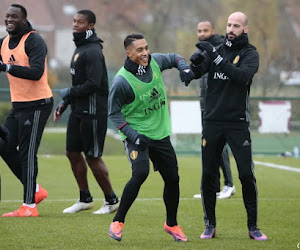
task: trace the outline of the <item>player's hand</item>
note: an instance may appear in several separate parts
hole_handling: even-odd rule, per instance
[[[200,41],[200,42],[196,44],[196,47],[203,51],[206,51],[209,57],[213,60],[216,65],[218,65],[223,59],[218,53],[216,50],[216,48],[208,42],[206,41]]]
[[[197,52],[195,52],[190,58],[190,60],[194,66],[198,66],[203,62],[204,58],[204,57],[201,53]]]
[[[189,69],[185,69],[180,71],[180,75],[181,81],[185,83],[185,86],[188,86],[191,81],[195,78],[195,76],[192,70],[188,68]]]
[[[2,125],[0,125],[0,136],[3,140],[5,143],[6,144],[8,144],[10,135],[9,136],[9,132],[7,128]]]
[[[135,144],[138,148],[138,149],[142,151],[146,150],[147,147],[151,140],[150,138],[144,135],[140,134],[139,134],[137,138],[134,143],[135,143]]]
[[[55,122],[59,120],[62,114],[66,109],[68,106],[68,102],[67,104],[64,100],[60,102],[56,107],[54,111],[54,120],[53,118],[54,122]]]
[[[64,100],[68,100],[67,99],[70,95],[70,88],[64,88],[60,90],[60,94],[62,99]]]
[[[7,69],[7,65],[5,64],[0,60],[0,71],[6,71]]]

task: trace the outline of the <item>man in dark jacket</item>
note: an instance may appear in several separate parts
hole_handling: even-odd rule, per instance
[[[205,104],[202,140],[202,179],[201,184],[204,214],[204,218],[206,229],[199,238],[208,239],[215,237],[216,217],[215,219],[216,191],[215,189],[218,176],[218,160],[221,156],[222,150],[226,142],[228,143],[236,161],[242,186],[243,197],[248,219],[247,222],[250,238],[257,240],[267,240],[267,238],[257,227],[257,191],[256,180],[254,174],[254,164],[252,158],[252,154],[251,137],[249,128],[250,114],[249,94],[253,76],[257,72],[259,65],[259,56],[255,48],[248,41],[248,18],[244,13],[236,12],[229,16],[227,24],[227,34],[222,46],[216,49],[213,45],[205,41],[200,41],[196,46],[200,49],[205,51],[204,56],[200,55],[192,60],[192,67],[197,79],[208,71],[208,86]]]
[[[52,110],[53,104],[52,92],[48,84],[47,71],[47,47],[43,39],[32,27],[27,18],[27,11],[22,5],[16,4],[12,4],[7,11],[5,21],[6,29],[9,35],[0,40],[0,71],[6,72],[10,85],[10,89],[12,108],[6,118],[4,125],[9,131],[10,136],[7,145],[0,141],[0,152],[1,156],[15,175],[23,183],[23,203],[18,210],[1,215],[4,217],[38,217],[38,211],[36,205],[46,198],[49,193],[36,182],[38,171],[38,163],[37,154],[46,122]]]
[[[222,190],[220,193],[220,178],[218,178],[217,189],[217,196],[219,199],[230,198],[235,192],[235,187],[234,187],[231,173],[229,156],[227,146],[225,145],[222,152],[222,156],[220,160],[220,167],[222,170],[224,178],[224,185]],[[205,20],[199,22],[197,26],[197,34],[199,41],[206,41],[210,43],[216,47],[222,44],[224,40],[224,36],[219,35],[215,33],[214,25],[209,20]],[[208,73],[207,73],[201,77],[200,82],[200,104],[201,112],[202,126],[203,124],[203,114],[205,106],[205,100],[207,88],[207,83]],[[201,194],[195,194],[193,198],[202,198]],[[197,48],[197,52],[202,53],[204,52]],[[197,54],[194,55],[197,56]]]
[[[80,211],[93,208],[93,199],[90,193],[87,178],[87,164],[88,164],[104,194],[105,198],[103,206],[93,214],[108,214],[116,211],[119,205],[118,197],[114,193],[109,177],[109,172],[102,158],[104,143],[107,129],[108,83],[107,71],[104,56],[102,52],[102,40],[97,37],[94,27],[96,20],[95,14],[89,10],[81,10],[74,15],[73,22],[73,35],[76,48],[71,61],[72,88],[61,89],[61,96],[63,100],[57,107],[54,113],[54,121],[58,120],[65,109],[71,103],[71,112],[68,123],[66,153],[69,160],[80,191],[79,200],[72,206],[64,209],[63,213],[76,213]],[[85,161],[81,152],[85,153]]]

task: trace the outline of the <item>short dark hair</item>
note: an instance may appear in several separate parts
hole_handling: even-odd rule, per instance
[[[133,34],[129,34],[124,40],[124,46],[125,50],[129,45],[131,45],[133,41],[141,39],[144,39],[144,35],[140,33],[131,33]]]
[[[23,16],[23,18],[27,18],[27,11],[24,6],[23,6],[19,4],[12,4],[9,6],[13,7],[20,8],[21,12]]]
[[[81,14],[87,17],[87,20],[89,24],[94,23],[92,24],[96,24],[96,17],[94,13],[95,12],[93,12],[90,10],[81,10],[77,12],[77,14]]]
[[[212,21],[205,19],[204,19],[200,21],[199,22],[198,24],[203,22],[207,22],[210,23],[210,24],[213,30],[214,28],[214,23]]]

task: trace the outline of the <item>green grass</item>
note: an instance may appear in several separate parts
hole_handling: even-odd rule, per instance
[[[232,170],[237,192],[231,199],[218,200],[216,209],[217,217],[217,231],[216,238],[211,240],[200,240],[199,236],[204,228],[201,200],[191,198],[200,190],[201,161],[199,157],[179,157],[181,196],[178,214],[178,221],[190,241],[186,243],[178,243],[162,229],[165,218],[165,211],[162,196],[163,183],[158,173],[151,170],[149,177],[141,188],[138,198],[128,212],[121,242],[114,241],[108,237],[108,229],[114,215],[93,215],[92,211],[99,209],[103,202],[103,195],[89,170],[89,179],[90,189],[95,201],[95,208],[91,211],[86,211],[75,214],[63,214],[62,210],[75,202],[78,197],[78,189],[66,156],[40,156],[38,181],[50,192],[48,198],[38,206],[40,216],[36,218],[0,218],[0,249],[148,249],[282,249],[297,249],[297,245],[300,241],[300,173],[292,172],[260,166],[256,166],[256,175],[259,193],[259,210],[258,225],[269,238],[267,242],[257,242],[248,238],[246,223],[246,214],[242,199],[241,188],[237,175],[235,164],[233,164]],[[0,214],[17,209],[21,202],[22,196],[22,186],[2,162],[1,166],[2,188],[2,201],[0,205]],[[120,196],[124,186],[132,174],[125,155],[111,155],[104,157],[109,169],[115,192]],[[300,168],[300,160],[292,158],[255,157],[255,160],[275,163]]]

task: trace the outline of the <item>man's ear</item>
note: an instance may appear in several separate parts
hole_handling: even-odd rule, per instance
[[[94,28],[94,23],[90,23],[89,25],[88,23],[88,29],[90,30]]]
[[[244,31],[244,33],[248,33],[249,29],[249,26],[245,26]]]

